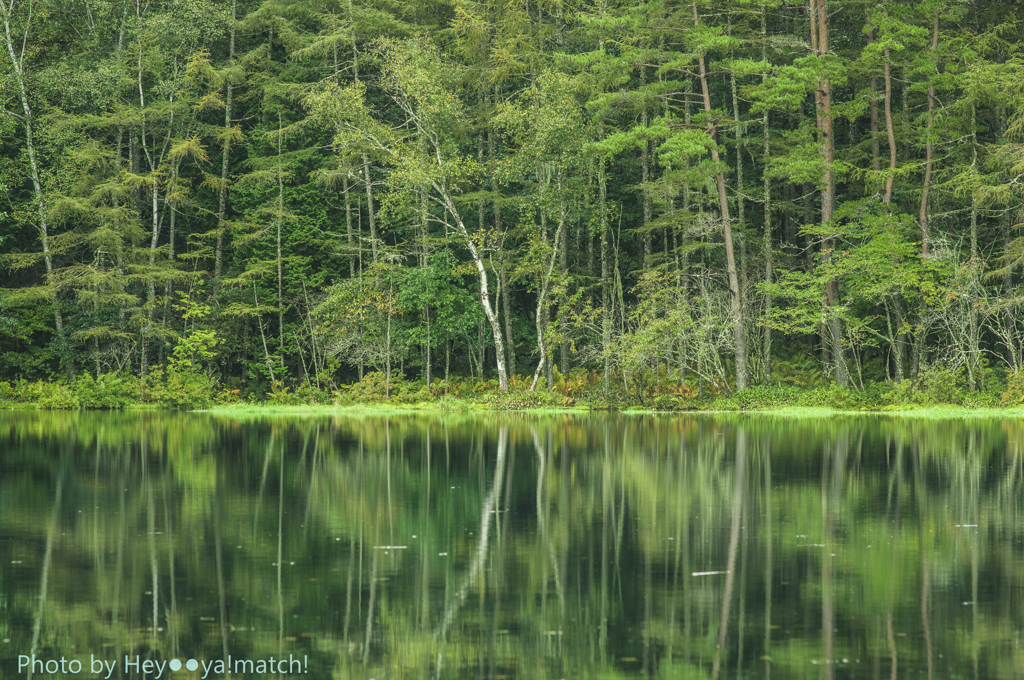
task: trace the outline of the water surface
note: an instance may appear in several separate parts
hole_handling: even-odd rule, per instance
[[[1013,419],[929,421],[874,417],[851,418],[457,415],[235,417],[204,414],[0,412],[0,677],[90,677],[90,660],[114,662],[100,677],[143,677],[141,662],[289,659],[297,665],[275,668],[316,678],[552,680],[576,678],[1015,678],[1024,670],[1024,525],[1020,447],[1024,423]],[[81,661],[82,673],[30,673],[18,657]],[[196,672],[163,670],[163,678],[203,677],[203,665]],[[262,677],[253,665],[232,676]]]

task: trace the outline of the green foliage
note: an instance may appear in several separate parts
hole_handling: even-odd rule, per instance
[[[407,268],[401,271],[396,301],[399,308],[418,315],[425,313],[429,314],[429,324],[418,319],[407,324],[403,330],[405,341],[411,345],[425,345],[429,341],[431,347],[437,348],[462,337],[484,319],[476,296],[466,285],[464,278],[457,273],[458,261],[449,247],[431,253],[428,266]]]
[[[266,403],[281,405],[305,405],[330,404],[334,401],[334,397],[328,391],[319,389],[312,385],[307,383],[301,385],[293,391],[278,381],[271,384],[271,391],[266,393]]]
[[[100,374],[95,380],[89,372],[81,374],[73,385],[73,390],[77,397],[80,409],[122,409],[138,402],[140,394],[140,382],[136,377],[118,372]]]
[[[348,385],[342,385],[334,394],[336,404],[343,405],[385,403],[402,404],[411,404],[428,398],[429,392],[419,384],[409,382],[400,377],[392,376],[389,381],[383,373],[374,371],[366,373],[361,381]]]
[[[379,371],[387,372],[409,350],[402,337],[402,300],[399,287],[404,275],[400,267],[378,263],[369,267],[362,277],[346,279],[329,288],[326,296],[313,312],[319,327],[317,331],[330,355],[334,356],[354,367],[365,364]]]
[[[927,406],[943,404],[963,405],[966,397],[966,381],[963,369],[935,365],[922,367],[917,379],[908,379],[899,384],[894,384],[885,391],[883,397],[887,403],[895,406],[916,405]]]
[[[11,382],[0,383],[0,403],[7,402],[12,404],[29,405],[43,409],[123,409],[140,402],[144,391],[143,384],[136,377],[118,372],[100,374],[96,379],[91,374],[83,373],[74,382],[54,381],[50,382],[44,381],[30,382],[24,379]]]
[[[216,383],[214,379],[203,373],[188,369],[181,369],[170,366],[166,368],[159,366],[152,369],[142,381],[143,401],[165,408],[185,410],[209,407],[213,402],[213,393]]]
[[[178,408],[245,397],[277,403],[323,403],[325,391],[369,371],[382,374],[388,400],[439,396],[438,387],[407,388],[414,371],[432,379],[451,358],[449,393],[480,399],[491,388],[463,375],[494,354],[496,337],[512,342],[519,371],[541,359],[564,364],[547,391],[569,399],[676,408],[722,399],[723,407],[756,408],[761,395],[730,401],[737,359],[732,330],[743,322],[751,365],[765,369],[777,357],[772,383],[810,389],[800,399],[858,406],[860,398],[821,390],[836,370],[818,362],[842,352],[876,404],[990,403],[996,388],[990,371],[1018,370],[1024,353],[1024,328],[1017,319],[1024,244],[1016,230],[1024,201],[1020,139],[1024,126],[1024,62],[1020,59],[1019,2],[832,3],[825,19],[832,44],[824,54],[808,53],[810,27],[786,3],[494,3],[355,0],[314,5],[276,0],[236,7],[205,0],[90,6],[83,16],[60,3],[14,3],[0,50],[0,89],[11,115],[0,118],[0,378],[50,381],[9,393],[50,405],[112,408],[134,399]],[[740,315],[731,306],[716,174],[721,171],[735,232]],[[956,375],[926,371],[888,389],[870,384],[909,372],[908,346],[926,363],[967,365],[969,391]],[[592,370],[607,366],[609,382],[597,398]],[[380,398],[369,384],[356,390],[358,399]],[[819,215],[831,197],[837,210],[823,224]],[[482,344],[473,336],[482,321],[492,327]],[[549,395],[514,398],[547,406]],[[143,375],[132,398],[127,375]]]
[[[80,401],[72,386],[60,381],[49,382],[45,381],[29,382],[23,378],[13,382],[0,383],[0,400],[15,404],[31,405],[43,409],[79,409]]]
[[[1019,370],[1012,373],[1008,376],[1007,387],[1001,396],[1001,401],[1003,405],[1009,406],[1024,405],[1024,370]]]

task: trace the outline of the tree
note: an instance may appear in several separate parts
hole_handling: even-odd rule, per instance
[[[376,263],[367,268],[362,277],[342,281],[329,288],[324,301],[319,304],[314,313],[318,320],[329,353],[352,365],[366,364],[385,374],[386,394],[390,395],[392,367],[408,350],[400,325],[403,309],[400,305],[398,283],[403,275],[398,266],[392,264]]]
[[[481,172],[478,163],[460,150],[457,141],[458,127],[464,119],[464,108],[454,89],[457,73],[453,66],[445,62],[432,46],[420,39],[401,43],[383,43],[380,54],[384,65],[385,88],[394,103],[408,118],[401,130],[378,121],[367,108],[364,88],[360,82],[343,89],[331,83],[322,92],[307,99],[307,104],[315,115],[331,122],[336,129],[335,148],[364,148],[378,153],[391,167],[389,185],[393,192],[390,199],[415,196],[424,184],[432,190],[428,197],[441,212],[430,217],[455,234],[469,253],[479,278],[481,307],[492,330],[500,388],[508,389],[502,334],[490,297],[489,279],[482,252],[487,243],[485,234],[471,231],[456,200],[464,185]],[[402,133],[412,133],[415,143],[409,143]]]

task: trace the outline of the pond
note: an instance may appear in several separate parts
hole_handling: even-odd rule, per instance
[[[502,414],[221,416],[213,414],[0,412],[0,677],[204,678],[307,675],[314,678],[551,680],[585,678],[1013,678],[1024,668],[1024,472],[1020,454],[1024,422],[1013,419],[933,420],[881,417],[785,418],[765,416],[506,415]]]

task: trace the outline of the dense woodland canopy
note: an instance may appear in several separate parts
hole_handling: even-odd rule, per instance
[[[1019,0],[762,1],[468,0],[0,0],[3,29],[0,63],[0,379],[64,377],[120,371],[144,375],[174,358],[213,373],[225,385],[313,384],[321,388],[356,380],[371,371],[430,381],[453,373],[542,386],[573,369],[588,369],[596,383],[697,382],[723,393],[789,378],[861,387],[868,381],[902,380],[933,364],[958,369],[973,390],[1021,368],[1024,356],[1021,223],[1024,113],[1023,8]]]

